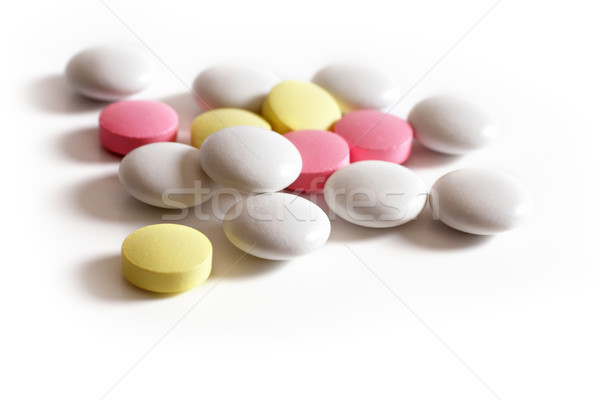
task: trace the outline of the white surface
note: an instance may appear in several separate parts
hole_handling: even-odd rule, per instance
[[[200,155],[198,149],[186,144],[169,142],[158,142],[148,144],[137,148],[128,153],[119,164],[119,179],[126,191],[137,199],[147,204],[159,207],[181,209],[201,204],[216,193],[218,185],[203,172],[200,162]]]
[[[297,148],[280,134],[270,130],[254,126],[232,126],[220,130],[209,135],[200,148],[200,161],[205,173],[222,186],[244,192],[253,193],[275,192],[286,188],[298,178],[302,168],[302,158]]]
[[[409,223],[417,218],[426,204],[428,189],[422,179],[413,171],[398,164],[390,162],[377,160],[366,160],[352,163],[334,172],[325,183],[323,197],[329,209],[341,218],[356,225],[375,228],[387,228]]]
[[[593,2],[502,1],[471,31],[493,1],[415,1],[396,3],[378,0],[361,3],[310,0],[288,6],[278,2],[107,1],[117,15],[164,61],[155,84],[134,97],[165,100],[181,113],[182,137],[188,137],[185,127],[198,111],[187,91],[198,71],[214,63],[237,60],[261,63],[288,78],[309,79],[320,67],[341,59],[369,60],[395,71],[406,89],[418,84],[393,111],[402,117],[420,98],[454,89],[479,95],[500,113],[507,132],[495,145],[462,158],[449,158],[417,148],[407,165],[419,173],[428,185],[448,170],[466,166],[500,167],[523,180],[533,191],[536,206],[532,220],[520,229],[490,239],[461,235],[433,220],[428,212],[413,223],[387,230],[371,230],[334,220],[330,241],[316,253],[288,263],[267,262],[244,256],[228,243],[217,221],[202,221],[192,210],[184,221],[208,234],[215,247],[214,273],[205,285],[176,297],[155,297],[129,287],[119,273],[119,248],[124,238],[138,227],[162,221],[165,211],[141,205],[125,193],[117,179],[118,158],[101,150],[95,131],[100,105],[71,95],[60,76],[68,59],[83,47],[108,40],[135,41],[135,36],[99,1],[12,2],[1,15],[3,155],[1,159],[4,240],[2,265],[1,398],[121,399],[143,398],[214,399],[453,399],[466,400],[597,399],[600,351],[598,240],[600,218],[598,107],[600,57],[596,49],[600,30]]]
[[[272,260],[284,260],[291,259],[311,253],[325,244],[330,235],[331,227],[330,221],[326,213],[313,202],[289,193],[265,193],[244,198],[231,207],[225,216],[223,223],[223,229],[228,239],[239,249],[255,256]]]
[[[312,82],[322,87],[335,97],[343,113],[349,112],[361,109],[387,109],[395,104],[401,95],[397,77],[389,72],[371,65],[364,65],[356,63],[348,63],[346,64],[335,64],[329,65],[319,70],[312,79]]]

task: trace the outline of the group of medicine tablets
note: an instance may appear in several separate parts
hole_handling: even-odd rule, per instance
[[[113,102],[101,111],[99,119],[99,141],[109,151],[124,156],[119,167],[119,178],[125,190],[133,197],[152,206],[177,209],[197,206],[212,198],[219,189],[226,188],[245,194],[224,214],[223,230],[233,245],[256,257],[279,260],[305,255],[326,244],[331,228],[329,216],[316,204],[297,193],[322,193],[327,206],[340,218],[364,227],[387,228],[404,224],[416,218],[429,202],[435,217],[456,230],[478,235],[495,234],[520,226],[532,211],[532,194],[519,180],[501,171],[478,168],[459,169],[441,176],[429,190],[417,174],[401,164],[409,158],[414,139],[433,152],[458,155],[485,147],[500,135],[500,123],[493,112],[479,103],[455,96],[438,96],[425,99],[414,106],[405,120],[385,112],[401,95],[394,75],[370,66],[334,64],[317,71],[311,82],[279,79],[274,73],[258,67],[243,65],[219,65],[202,71],[193,82],[192,95],[203,111],[191,124],[191,145],[176,142],[180,118],[170,106],[159,101],[123,100],[146,87],[153,77],[153,60],[141,50],[120,45],[92,47],[75,55],[66,66],[66,79],[79,94],[97,100]],[[213,253],[210,239],[194,228],[177,224],[163,223],[140,228],[126,237],[122,247],[122,270],[127,280],[146,290],[171,293],[184,291],[205,281],[210,273]]]

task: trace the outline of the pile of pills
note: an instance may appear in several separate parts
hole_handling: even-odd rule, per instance
[[[221,187],[246,194],[226,212],[222,228],[232,244],[248,254],[267,259],[288,259],[308,254],[325,244],[331,231],[330,219],[320,207],[296,193],[322,193],[329,208],[339,217],[356,225],[374,228],[389,228],[415,220],[429,201],[434,216],[450,227],[470,234],[487,235],[499,233],[521,225],[532,210],[532,196],[526,187],[515,178],[499,171],[479,168],[458,169],[439,178],[430,190],[416,173],[401,165],[410,157],[413,139],[434,152],[458,155],[487,146],[500,135],[500,123],[492,111],[478,103],[457,97],[441,96],[428,98],[415,105],[405,120],[383,112],[397,101],[400,91],[394,75],[371,67],[340,64],[327,66],[316,73],[311,82],[279,79],[276,74],[260,68],[240,65],[218,65],[201,72],[193,83],[193,97],[204,110],[191,124],[191,146],[177,142],[178,114],[168,105],[157,101],[121,100],[147,87],[153,74],[153,61],[139,50],[120,47],[92,47],[74,56],[67,65],[66,77],[73,89],[86,97],[114,102],[102,110],[99,119],[99,142],[110,151],[124,156],[119,167],[119,178],[125,190],[139,201],[158,207],[180,209],[197,206],[210,199]],[[122,267],[125,278],[138,287],[151,291],[169,293],[181,292],[202,283],[210,275],[213,252],[209,239],[199,231],[183,225],[163,223],[138,229],[126,238],[122,247]]]

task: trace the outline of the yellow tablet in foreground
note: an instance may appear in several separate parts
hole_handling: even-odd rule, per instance
[[[184,291],[199,285],[207,279],[211,272],[212,260],[212,246],[210,240],[202,233],[192,228],[176,224],[157,224],[147,226],[139,229],[130,234],[124,241],[122,247],[122,268],[124,277],[132,284],[146,290],[162,293],[175,293]]]

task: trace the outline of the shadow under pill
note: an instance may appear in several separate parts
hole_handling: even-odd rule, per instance
[[[450,164],[458,160],[460,156],[439,153],[428,149],[416,141],[413,141],[411,153],[409,157],[402,165],[408,168],[431,168]]]
[[[241,279],[255,277],[267,274],[275,271],[285,265],[287,261],[283,260],[271,260],[259,258],[243,252],[228,242],[227,245],[223,244],[213,247],[213,263],[211,277],[214,279]]]
[[[288,189],[284,189],[283,192],[295,195],[301,197],[314,203],[318,206],[327,214],[330,212],[329,208],[325,200],[322,192],[314,192],[310,193],[306,192],[301,192],[293,191]]]
[[[262,259],[243,252],[233,245],[224,233],[222,221],[217,218],[212,211],[212,207],[210,200],[201,205],[202,213],[205,217],[201,220],[192,215],[184,221],[186,225],[198,230],[208,237],[211,242],[213,250],[213,261],[210,279],[216,280],[221,279],[240,279],[253,277],[262,275],[276,271],[278,267],[284,265],[287,261],[281,261]]]
[[[117,163],[121,161],[122,157],[105,149],[100,143],[97,127],[88,127],[73,130],[61,135],[58,142],[59,149],[68,157],[78,162],[93,163]]]
[[[79,184],[73,189],[74,205],[84,213],[99,219],[124,222],[141,222],[149,224],[158,223],[162,223],[165,216],[174,218],[182,212],[180,210],[166,209],[152,206],[139,201],[128,194],[123,187],[120,182],[117,174],[110,174],[93,179]]]
[[[202,113],[202,109],[194,102],[193,95],[189,92],[184,92],[169,96],[158,100],[169,105],[176,111],[179,117],[179,124],[177,141],[182,143],[189,144],[191,143],[191,125],[193,121],[198,115]]]
[[[62,74],[54,74],[39,78],[32,82],[28,89],[28,93],[31,103],[41,110],[56,113],[81,113],[95,111],[105,107],[109,103],[94,100],[84,97],[73,90],[68,84],[65,78]]]
[[[369,240],[392,234],[391,228],[371,228],[358,225],[351,223],[336,215],[328,206],[324,198],[323,193],[306,193],[294,193],[299,196],[311,201],[321,208],[329,218],[331,223],[331,232],[328,241],[345,242],[359,240]],[[286,191],[290,193],[294,192]]]
[[[94,259],[84,264],[81,269],[80,278],[83,285],[91,295],[97,298],[108,301],[127,301],[150,300],[157,300],[172,297],[174,294],[161,294],[143,290],[129,283],[123,276],[121,269],[121,260],[120,255],[112,255]]]
[[[492,240],[492,236],[486,235],[475,235],[456,230],[446,225],[439,220],[435,220],[429,206],[426,207],[417,219],[399,227],[398,230],[402,238],[418,246],[430,249],[443,251],[446,250],[458,250],[482,245]]]
[[[376,239],[385,236],[393,234],[393,230],[398,228],[397,227],[385,228],[374,228],[366,227],[354,224],[347,221],[335,215],[331,220],[331,232],[329,240],[332,241],[344,243],[345,242],[363,240],[361,241]]]
[[[220,231],[210,237],[213,244],[213,263],[211,277],[219,280],[222,276],[225,279],[239,279],[250,278],[259,276],[274,272],[279,268],[286,264],[286,261],[270,260],[259,258],[243,252],[233,245],[227,238],[221,227]]]

